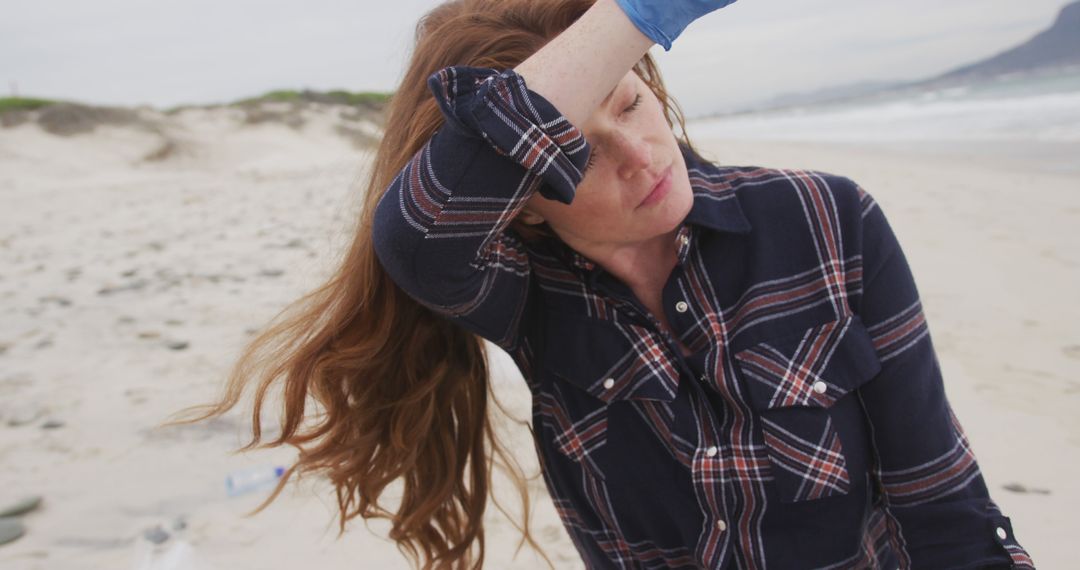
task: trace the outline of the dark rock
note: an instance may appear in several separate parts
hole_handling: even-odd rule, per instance
[[[0,518],[0,545],[6,544],[15,540],[22,536],[25,532],[25,528],[18,519],[10,518]]]
[[[156,525],[143,531],[143,537],[154,544],[161,544],[168,540],[171,535],[159,525]]]

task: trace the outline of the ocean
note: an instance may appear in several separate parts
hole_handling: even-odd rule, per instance
[[[842,144],[879,145],[906,151],[947,155],[993,156],[1049,171],[1073,174],[1080,173],[1080,67],[1044,76],[1004,76],[994,80],[947,87],[898,90],[843,102],[836,102],[692,120],[687,128],[692,138],[835,143]]]

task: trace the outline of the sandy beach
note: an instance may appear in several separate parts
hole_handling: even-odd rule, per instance
[[[153,429],[172,411],[213,398],[240,347],[290,301],[322,282],[353,230],[370,149],[356,133],[374,133],[372,123],[343,118],[334,106],[313,106],[292,123],[252,120],[229,108],[187,110],[172,116],[155,115],[157,128],[105,124],[85,133],[60,136],[29,122],[0,129],[0,401],[0,506],[25,496],[42,495],[42,506],[23,517],[26,535],[0,548],[3,569],[162,569],[409,568],[379,522],[351,521],[343,538],[337,540],[336,503],[326,481],[302,480],[260,514],[244,518],[266,495],[266,490],[229,498],[224,489],[225,475],[246,467],[288,465],[291,449],[230,454],[248,440],[243,407],[219,421],[187,428]],[[873,145],[695,138],[706,154],[722,163],[815,169],[849,176],[874,195],[891,221],[914,272],[953,406],[966,429],[993,496],[1040,568],[1068,568],[1080,492],[1074,480],[1080,464],[1080,419],[1075,412],[1080,386],[1080,306],[1073,301],[1080,282],[1080,172],[1052,172],[1021,161],[1000,161],[991,154],[962,156]],[[536,502],[531,526],[556,568],[583,568],[538,477],[531,482]],[[486,515],[489,568],[547,568],[527,547],[515,556],[519,532],[492,506]],[[496,392],[520,420],[528,417],[529,393],[508,356],[491,345]],[[526,427],[507,422],[503,432],[531,474],[537,467]],[[517,504],[504,481],[497,490],[511,509]]]

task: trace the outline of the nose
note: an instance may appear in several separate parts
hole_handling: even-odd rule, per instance
[[[648,168],[652,163],[650,143],[641,136],[635,133],[617,132],[612,135],[613,148],[617,149],[619,157],[618,173],[621,178],[633,178],[640,170]]]

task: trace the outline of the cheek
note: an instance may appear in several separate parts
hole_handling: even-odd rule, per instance
[[[581,201],[576,200],[568,213],[568,217],[582,229],[586,229],[590,223],[601,225],[605,224],[609,218],[612,210],[612,205],[608,203],[607,196],[604,196],[600,188],[589,188],[593,191],[583,193]]]
[[[621,206],[614,201],[616,197],[604,191],[604,185],[597,176],[578,185],[578,191],[572,204],[561,209],[559,213],[562,222],[580,234],[592,234],[598,232],[606,231],[618,223],[618,213]]]

